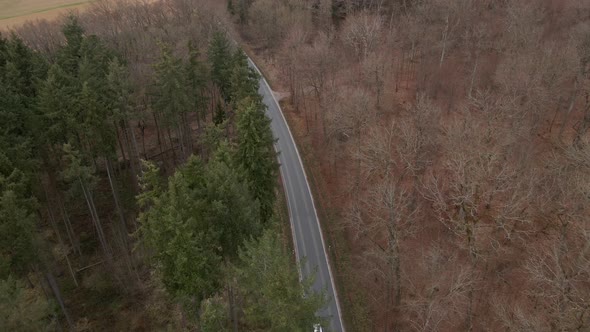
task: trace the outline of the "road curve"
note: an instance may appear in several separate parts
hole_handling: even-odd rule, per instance
[[[340,307],[328,258],[316,209],[304,168],[295,142],[279,105],[273,95],[270,87],[262,74],[250,58],[248,63],[261,75],[259,93],[264,97],[264,102],[267,106],[267,114],[272,121],[271,126],[273,134],[277,139],[276,148],[279,153],[280,172],[287,199],[296,257],[298,262],[303,261],[300,272],[303,277],[307,277],[315,273],[315,280],[312,286],[313,291],[318,292],[325,291],[329,302],[327,306],[320,311],[318,315],[325,318],[331,323],[326,330],[338,332],[345,331],[343,326]],[[310,326],[310,332],[314,327]]]

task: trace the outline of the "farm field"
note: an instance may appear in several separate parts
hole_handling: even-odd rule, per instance
[[[85,7],[92,1],[90,0],[0,0],[0,29],[5,29],[13,26],[17,26],[28,20],[39,19],[51,19],[56,17],[60,14],[69,10],[78,9]]]

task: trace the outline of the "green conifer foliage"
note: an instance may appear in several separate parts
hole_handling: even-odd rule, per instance
[[[308,331],[318,320],[315,314],[326,302],[324,294],[312,293],[310,287],[314,279],[305,279],[300,283],[296,268],[292,263],[292,259],[281,243],[278,230],[274,228],[268,228],[258,240],[248,241],[240,252],[241,263],[234,271],[243,300],[242,306],[244,317],[245,330],[262,331]]]
[[[264,110],[258,103],[246,98],[241,105],[237,115],[237,128],[238,144],[236,160],[244,171],[247,180],[252,194],[260,203],[261,211],[261,218],[264,223],[268,222],[272,216],[276,198],[276,192],[278,164],[276,157],[276,153],[273,147],[274,142],[274,138],[270,129],[270,119],[265,115]]]
[[[54,331],[56,327],[50,316],[53,312],[51,305],[42,294],[40,290],[26,287],[24,283],[12,277],[2,280],[0,278],[0,326],[7,331],[23,332],[34,331]]]
[[[231,51],[229,41],[223,32],[216,32],[209,46],[208,53],[208,58],[211,65],[211,77],[214,83],[219,87],[222,96],[226,101],[230,101],[231,89],[230,75],[231,69]]]

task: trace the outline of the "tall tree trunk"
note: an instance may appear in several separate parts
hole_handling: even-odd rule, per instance
[[[298,86],[300,91],[301,100],[304,113],[305,113],[306,129],[306,134],[309,134],[310,130],[310,126],[309,109],[305,96],[305,92],[303,91],[303,87],[300,83]]]
[[[40,287],[46,300],[49,301],[51,300],[50,293],[49,295],[50,290],[46,288],[45,284],[47,283],[48,288],[50,288],[47,278],[40,273],[37,268],[33,267],[30,269],[34,272],[37,277],[39,281]],[[64,330],[58,316],[57,312],[53,310],[52,314],[53,318],[57,323],[57,327],[60,332]],[[27,275],[27,280],[28,280],[31,287],[34,287],[34,285],[30,279],[29,275]]]
[[[378,109],[380,108],[381,94],[381,86],[379,76],[379,71],[377,68],[375,71],[375,75],[376,93],[376,105]]]
[[[466,331],[470,332],[473,331],[473,318],[474,314],[473,312],[474,296],[474,292],[475,292],[473,283],[471,283],[469,287],[468,298],[467,319],[467,327]]]
[[[558,137],[561,139],[565,126],[569,119],[571,113],[575,105],[575,102],[577,98],[578,92],[578,88],[579,82],[578,84],[578,79],[576,79],[574,85],[574,89],[570,98],[570,102],[561,126],[560,131]]]
[[[67,211],[63,202],[62,195],[59,189],[57,188],[55,175],[50,167],[50,163],[47,159],[43,158],[43,161],[47,171],[48,184],[49,188],[43,186],[43,187],[48,198],[49,196],[49,191],[53,192],[58,205],[70,244],[78,254],[81,258],[82,255],[80,245],[78,240],[75,234],[70,220]],[[43,183],[42,179],[38,180]]]
[[[79,177],[78,179],[88,206],[89,211],[95,227],[103,252],[110,264],[112,261],[112,255],[107,243],[103,228],[97,213],[93,198],[90,192],[87,188],[83,180]]]
[[[139,123],[142,136],[142,146],[143,158],[146,159],[147,159],[147,153],[145,143],[145,123],[143,123],[140,121]]]
[[[118,126],[116,122],[112,124],[113,125],[115,129],[116,135],[117,140],[123,161],[125,162],[127,159],[125,152],[125,150],[123,147],[122,141],[120,135],[120,131],[119,133],[120,126]]]
[[[155,112],[152,113],[156,128],[158,141],[158,145],[160,149],[160,153],[163,154],[163,141],[161,137],[160,127],[159,126],[157,116]],[[144,151],[145,153],[145,148]]]
[[[129,164],[131,171],[131,175],[132,185],[134,193],[137,193],[139,190],[138,178],[139,160],[140,159],[137,147],[134,130],[130,126],[129,122],[126,119],[122,121],[122,127],[127,149],[128,150]]]
[[[73,230],[69,216],[64,203],[62,199],[60,194],[56,195],[58,203],[64,224],[71,244],[73,248],[77,251],[79,256],[82,257],[81,248],[79,242]]]
[[[170,127],[167,128],[167,133],[171,149],[173,156],[173,162],[175,168],[177,165],[177,158],[175,150],[174,143],[172,139]]]
[[[447,42],[449,31],[449,15],[447,15],[446,20],[445,28],[443,32],[442,43],[442,49],[439,64],[439,68],[442,67],[443,62],[446,54]]]
[[[119,217],[121,228],[125,232],[123,238],[122,236],[124,242],[126,251],[130,250],[129,249],[127,235],[128,230],[125,218],[124,212],[121,206],[119,196],[115,187],[112,174],[112,164],[109,157],[104,157],[107,165],[107,173],[115,205],[116,210]]]
[[[324,140],[326,140],[327,136],[326,116],[325,115],[326,111],[323,100],[322,101],[321,95],[318,95],[319,106],[320,116],[322,124],[322,131]]]
[[[55,232],[58,239],[58,242],[61,248],[63,249],[67,248],[65,246],[55,219],[55,217],[52,210],[48,207],[47,208],[47,209],[51,225]],[[78,287],[78,283],[70,262],[69,258],[69,254],[65,250],[64,255],[68,268],[76,287]],[[49,198],[46,188],[44,186],[48,206],[49,206],[50,205]]]
[[[52,273],[48,272],[45,277],[59,305],[60,306],[68,324],[69,329],[72,330],[74,326],[71,318],[63,300],[61,294],[59,287]]]
[[[472,96],[472,92],[475,80],[477,68],[478,66],[478,58],[476,57],[474,66],[472,72],[470,81],[470,85],[468,91],[468,97],[471,98]]]
[[[552,131],[552,129],[558,114],[561,108],[561,106],[563,102],[563,98],[560,96],[554,115],[550,124],[549,133],[553,132]]]
[[[181,163],[185,161],[187,156],[186,145],[186,141],[184,129],[184,125],[182,115],[180,115],[177,119],[177,124],[174,129],[176,133],[175,134],[177,138],[179,143]]]
[[[198,94],[199,102],[198,102],[193,106],[195,110],[196,115],[197,125],[198,129],[201,129],[201,116],[202,110],[198,107],[203,105],[199,103],[203,100],[203,95],[201,91],[199,91]],[[198,105],[199,104],[201,105]]]
[[[213,119],[215,118],[215,114],[214,114],[216,107],[217,98],[215,86],[213,85],[211,85],[209,91],[210,89],[211,100],[210,107],[209,107],[211,114],[211,119]]]
[[[390,261],[392,272],[394,276],[394,304],[397,308],[401,303],[401,281],[400,252],[398,235],[398,231],[396,221],[397,215],[395,209],[398,207],[391,205],[389,207],[389,224],[387,228],[388,230],[389,241],[388,241]]]
[[[232,285],[228,285],[228,291],[229,305],[230,315],[232,322],[233,332],[238,332],[238,328],[237,313],[235,306],[235,302],[233,290],[231,286]]]
[[[194,152],[194,148],[192,136],[192,129],[191,122],[188,116],[188,114],[184,113],[183,115],[184,119],[185,127],[186,132],[185,132],[187,151],[188,149],[188,156],[189,156]],[[197,120],[198,118],[198,113],[197,115]]]

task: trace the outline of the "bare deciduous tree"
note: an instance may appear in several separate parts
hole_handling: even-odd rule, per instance
[[[413,193],[407,192],[400,186],[395,184],[392,178],[388,178],[381,183],[377,184],[368,192],[364,198],[360,198],[351,208],[347,224],[353,230],[357,237],[367,240],[371,243],[370,247],[363,253],[362,258],[366,264],[368,277],[377,280],[385,288],[381,291],[376,289],[371,293],[375,293],[377,303],[387,303],[386,312],[390,316],[393,309],[401,304],[402,296],[402,242],[407,238],[413,235],[419,227],[417,223],[418,219],[418,211]]]
[[[349,17],[348,17],[342,31],[341,35],[346,44],[350,46],[358,59],[365,59],[379,46],[379,42],[382,37],[383,23],[381,16],[373,14],[367,11],[362,11]]]
[[[453,330],[460,329],[460,323],[464,318],[465,308],[469,306],[469,294],[474,285],[478,280],[477,276],[469,266],[462,265],[456,254],[450,254],[439,245],[435,244],[428,248],[419,259],[416,268],[416,273],[421,276],[420,280],[408,279],[408,292],[412,295],[405,302],[403,310],[407,312],[407,319],[412,330],[421,332],[442,330],[446,329]]]
[[[535,47],[540,42],[542,31],[542,27],[541,23],[545,15],[545,11],[540,0],[527,1],[511,0],[507,2],[504,20],[504,33],[501,47],[509,52],[515,52],[524,49],[530,49]]]

